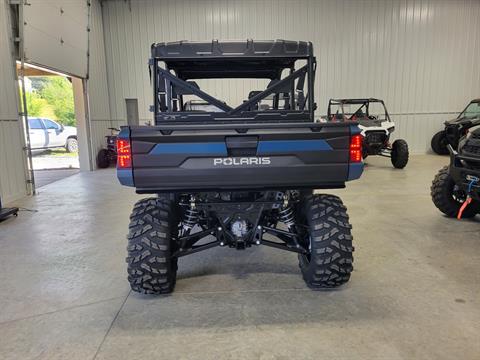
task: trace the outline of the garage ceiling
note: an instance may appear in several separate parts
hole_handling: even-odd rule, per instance
[[[24,41],[26,62],[39,65],[64,73],[83,78],[87,77],[88,67],[88,34],[89,2],[85,0],[73,0],[69,1],[53,0],[29,0],[28,5],[24,6]]]

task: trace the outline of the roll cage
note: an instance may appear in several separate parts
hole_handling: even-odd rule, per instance
[[[269,41],[236,41],[222,42],[215,40],[211,42],[191,42],[185,41],[153,44],[151,48],[152,57],[149,62],[150,77],[153,81],[154,103],[151,109],[155,115],[155,125],[198,122],[211,123],[239,121],[244,122],[313,122],[316,105],[314,101],[314,81],[316,64],[312,43],[281,40]],[[194,80],[199,79],[235,79],[266,79],[270,81],[266,89],[259,91],[249,91],[248,98],[239,105],[234,107],[202,90]],[[200,99],[193,106],[184,102],[184,96],[193,95]],[[271,106],[260,106],[261,102],[267,100],[272,102]],[[203,103],[205,110],[198,110]],[[285,77],[285,70],[289,73]]]
[[[365,98],[363,99],[330,99],[327,112],[327,117],[329,121],[340,121],[349,120],[353,121],[358,120],[364,118],[371,118],[370,109],[370,103],[377,103],[381,104],[384,110],[385,114],[385,118],[387,121],[391,121],[387,110],[383,100],[372,98]],[[345,111],[345,105],[359,105],[354,111]],[[332,108],[336,107],[337,111],[333,115]]]

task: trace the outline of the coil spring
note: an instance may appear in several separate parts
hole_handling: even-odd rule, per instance
[[[279,211],[279,220],[284,223],[289,227],[295,225],[294,213],[292,207],[290,206],[286,206],[286,207]]]
[[[199,216],[199,211],[192,207],[189,207],[185,212],[184,218],[183,221],[183,227],[190,230],[197,224]]]

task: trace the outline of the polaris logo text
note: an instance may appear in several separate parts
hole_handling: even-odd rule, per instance
[[[260,165],[270,165],[271,161],[270,157],[242,157],[238,158],[229,157],[225,158],[213,158],[213,166],[239,166]]]

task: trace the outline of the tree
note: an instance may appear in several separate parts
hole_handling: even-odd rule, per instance
[[[36,117],[42,116],[42,115],[44,108],[48,106],[48,104],[46,100],[42,98],[35,92],[26,92],[26,97],[28,116],[33,117],[38,116]],[[23,106],[23,101],[22,103],[22,108]]]
[[[58,76],[50,77],[48,82],[46,82],[39,92],[39,94],[47,103],[51,105],[58,122],[65,125],[71,126],[75,126],[76,122],[74,108],[74,103],[72,85],[66,78]]]
[[[46,76],[31,76],[33,77],[29,77],[31,84],[31,86],[34,91],[41,92],[44,87],[50,82],[50,77]]]

